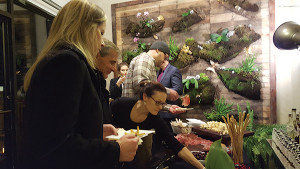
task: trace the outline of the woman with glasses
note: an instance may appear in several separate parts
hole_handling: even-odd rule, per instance
[[[155,129],[155,133],[161,137],[166,143],[169,148],[173,150],[178,156],[187,162],[199,169],[204,169],[203,165],[197,160],[187,148],[175,139],[173,133],[168,129],[167,125],[164,120],[157,116],[158,113],[163,107],[166,103],[167,94],[166,90],[164,86],[158,82],[154,82],[145,84],[141,92],[139,100],[134,98],[121,97],[112,102],[111,107],[113,115],[113,124],[126,130],[135,129],[139,126],[139,128],[147,130],[151,129]]]

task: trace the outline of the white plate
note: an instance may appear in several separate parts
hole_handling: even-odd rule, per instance
[[[121,138],[121,137],[125,135],[125,133],[127,134],[131,133],[131,132],[130,130],[126,130],[128,131],[124,131],[126,132],[118,135],[117,136],[115,135],[106,136],[106,138],[108,138],[110,140],[117,140]],[[141,136],[137,136],[140,138],[146,137],[148,135],[152,133],[156,133],[155,132],[154,130],[139,130],[140,135],[142,133],[146,133]],[[138,130],[135,129],[131,129],[135,132]]]
[[[193,110],[195,108],[183,108],[179,107],[181,108],[176,108],[176,111],[184,111]]]
[[[195,126],[199,126],[203,124],[205,124],[205,122],[202,122],[204,121],[198,119],[189,118],[185,120],[189,121],[190,122],[186,122],[190,125]]]

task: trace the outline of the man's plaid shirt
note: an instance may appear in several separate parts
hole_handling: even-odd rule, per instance
[[[124,97],[139,98],[139,94],[140,88],[139,84],[143,81],[147,81],[149,82],[156,81],[156,76],[155,61],[153,57],[144,52],[134,58],[133,59],[130,64],[129,67],[128,73],[127,73],[126,77],[122,91],[122,97]]]

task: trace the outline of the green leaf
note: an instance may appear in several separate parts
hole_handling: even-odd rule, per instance
[[[195,84],[195,79],[193,78],[191,79],[190,80],[191,84]]]
[[[185,84],[186,88],[189,89],[190,80],[189,82],[188,80]]]
[[[148,27],[152,27],[152,25],[151,24],[147,22],[146,25]]]
[[[142,43],[141,46],[142,49],[146,49],[146,44],[144,43]]]
[[[215,42],[216,41],[219,36],[220,38],[220,35],[216,34],[210,34],[210,37],[211,41]]]
[[[229,41],[229,37],[228,39],[226,35],[224,37],[222,34],[222,40],[226,42]]]
[[[216,40],[216,44],[217,43],[221,42],[222,38],[220,35]]]
[[[235,169],[235,167],[233,161],[229,155],[223,149],[221,145],[221,139],[219,139],[212,144],[208,153],[205,160],[206,162],[206,166],[205,164],[206,169]]]
[[[198,82],[195,78],[195,89],[198,89]]]
[[[183,84],[187,82],[188,80],[189,79],[186,79],[182,80],[182,82]]]
[[[183,13],[182,16],[184,17],[189,15],[191,13],[187,12],[185,13]]]
[[[224,29],[222,32],[222,36],[226,36],[229,31],[228,28]]]

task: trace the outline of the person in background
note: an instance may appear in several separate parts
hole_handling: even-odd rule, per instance
[[[166,58],[162,64],[160,65],[160,69],[157,73],[157,81],[159,82],[166,87],[172,89],[178,93],[180,96],[183,92],[182,75],[180,71],[175,67],[169,63],[169,60],[167,56]],[[170,122],[176,120],[176,118],[179,118],[179,115],[175,113],[170,113],[172,112],[162,110],[158,113],[162,119],[164,119],[170,131],[172,131],[172,128]],[[155,154],[160,151],[163,147],[164,143],[162,140],[162,138],[157,135],[154,135],[153,137],[152,154]],[[180,105],[180,100],[178,99],[174,101],[171,101],[167,100],[168,105],[169,104],[176,105]]]
[[[169,63],[168,56],[160,66],[160,70],[157,73],[157,81],[159,82],[166,87],[170,89],[172,89],[178,93],[178,95],[182,95],[183,91],[182,76],[181,72],[175,67]],[[172,130],[171,127],[170,122],[176,120],[174,119],[178,117],[178,114],[173,114],[167,111],[160,111],[159,113],[160,117],[164,119],[167,123],[170,129]],[[178,99],[174,101],[171,101],[167,100],[168,105],[169,104],[176,105],[180,105],[180,100]]]
[[[101,49],[96,57],[96,69],[98,77],[100,80],[100,87],[99,89],[102,94],[100,96],[100,100],[102,105],[103,113],[103,123],[106,124],[111,124],[112,120],[112,115],[109,106],[109,92],[106,88],[106,80],[109,74],[114,71],[116,70],[117,61],[120,54],[120,50],[118,48],[114,43],[110,41],[105,38],[103,38],[104,45]]]
[[[93,169],[97,168],[106,169],[113,169],[121,161],[131,161],[135,156],[138,144],[138,138],[130,134],[125,136],[114,142],[105,140],[106,135],[117,134],[116,128],[110,124],[103,124],[103,111],[100,99],[102,93],[99,89],[99,78],[96,71],[96,57],[103,45],[102,35],[104,34],[106,23],[106,16],[102,9],[98,6],[85,0],[70,0],[58,13],[54,19],[51,27],[49,36],[41,52],[26,74],[24,82],[24,91],[26,92],[22,145],[23,150],[22,155],[21,166],[27,169],[59,169],[63,168],[82,169]]]
[[[109,87],[110,94],[110,98],[115,99],[118,97],[121,97],[122,93],[123,82],[125,81],[126,76],[128,69],[128,64],[125,62],[123,62],[118,65],[118,72],[119,76],[116,78],[111,79],[110,84],[110,89]]]
[[[195,167],[199,169],[204,169],[203,165],[199,162],[187,148],[179,142],[177,140],[169,129],[164,120],[157,116],[159,111],[161,110],[166,103],[167,94],[166,90],[164,86],[158,82],[154,82],[146,84],[142,90],[139,99],[135,98],[122,97],[118,98],[111,104],[111,108],[114,115],[113,120],[113,124],[126,130],[131,129],[137,128],[138,125],[140,129],[150,130],[151,129],[155,129],[155,134],[160,136],[166,143],[171,150],[181,158]]]
[[[124,83],[124,87],[122,91],[122,97],[139,98],[139,93],[141,89],[140,85],[143,83],[147,83],[157,81],[156,75],[156,71],[155,67],[159,67],[170,54],[170,50],[168,46],[165,42],[161,41],[155,41],[150,47],[148,53],[144,52],[137,56],[131,61],[127,75]],[[177,100],[179,97],[178,93],[172,89],[166,88],[168,95],[168,100],[173,101]],[[179,111],[175,109],[180,107],[176,105],[169,105],[164,107],[164,109],[174,113],[182,113],[185,111]]]

